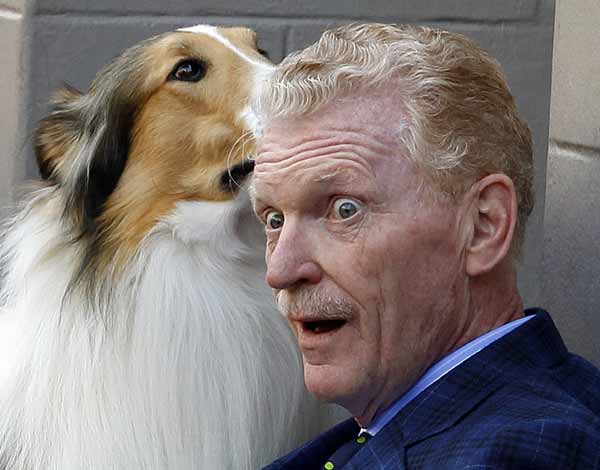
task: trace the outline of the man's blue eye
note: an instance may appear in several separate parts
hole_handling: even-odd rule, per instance
[[[266,217],[266,224],[269,229],[276,230],[280,229],[283,225],[284,221],[284,217],[282,213],[274,211],[270,211]]]
[[[347,219],[355,215],[360,209],[359,205],[353,199],[342,198],[335,201],[334,206],[334,210],[336,217],[343,219]]]

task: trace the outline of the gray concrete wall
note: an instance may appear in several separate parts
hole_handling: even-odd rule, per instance
[[[544,281],[543,292],[546,304],[552,311],[569,347],[600,365],[600,125],[600,3],[596,0],[557,0],[550,131],[550,148],[548,157],[547,188],[544,234]]]

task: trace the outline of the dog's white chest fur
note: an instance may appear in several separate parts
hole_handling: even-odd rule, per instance
[[[0,390],[0,467],[12,470],[130,469],[255,469],[300,443],[318,430],[327,418],[303,390],[300,358],[286,320],[276,311],[270,292],[263,283],[262,239],[245,203],[183,203],[145,239],[138,256],[116,284],[100,283],[90,299],[75,295],[65,304],[63,297],[79,253],[77,243],[68,243],[56,217],[61,204],[58,194],[45,190],[8,232],[3,248],[9,267],[3,290],[3,303],[17,323],[20,350],[12,371]]]

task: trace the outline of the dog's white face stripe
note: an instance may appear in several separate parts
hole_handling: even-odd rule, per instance
[[[266,69],[272,69],[275,67],[260,61],[255,60],[247,55],[233,44],[226,38],[220,34],[215,26],[206,25],[200,24],[202,25],[197,25],[178,29],[177,31],[197,33],[205,34],[218,41],[233,51],[239,56],[248,62],[255,66]]]

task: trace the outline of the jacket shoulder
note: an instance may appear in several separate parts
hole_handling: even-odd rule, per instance
[[[594,385],[596,379],[594,371],[590,369],[592,381],[579,382],[580,389],[576,394],[572,387],[577,380],[562,381],[564,374],[552,371],[506,384],[479,404],[447,431],[415,444],[406,450],[409,469],[430,468],[456,469],[471,468],[512,469],[591,469],[600,470],[600,416],[598,412],[599,388]],[[572,367],[568,364],[564,364],[567,371]],[[592,398],[592,389],[598,393]]]
[[[430,439],[407,450],[407,469],[418,469],[437,468],[449,470],[480,468],[502,470],[516,469],[545,470],[600,470],[600,433],[560,419],[552,418],[545,418],[509,424],[497,425],[486,429],[482,426],[467,432],[461,432],[459,436],[449,433],[442,439]]]

